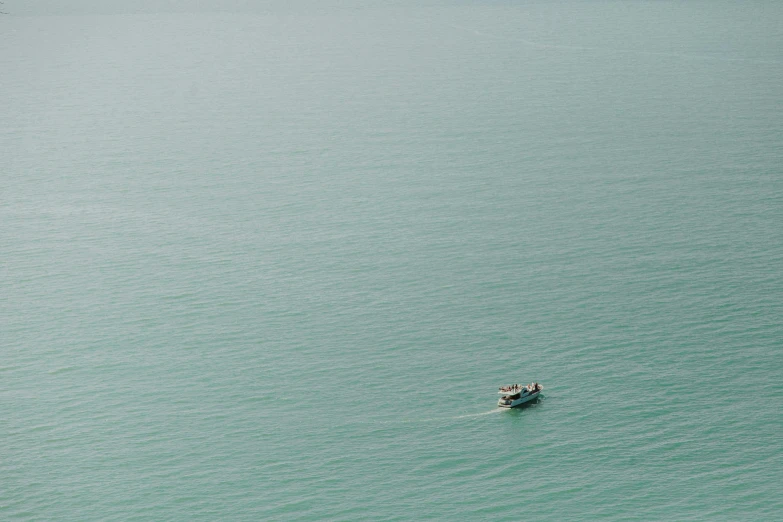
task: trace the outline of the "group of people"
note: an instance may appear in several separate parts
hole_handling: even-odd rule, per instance
[[[499,387],[500,392],[507,392],[516,393],[520,391],[523,387],[517,383],[512,385]],[[533,383],[525,386],[524,387],[530,394],[534,392],[538,389],[538,383]]]

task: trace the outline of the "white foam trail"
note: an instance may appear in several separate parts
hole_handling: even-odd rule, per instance
[[[494,408],[494,409],[484,412],[472,414],[468,414],[457,416],[451,417],[446,418],[448,419],[457,419],[474,417],[478,417],[487,415],[501,412],[503,410],[500,408]]]
[[[504,409],[498,408],[494,408],[494,409],[487,411],[476,413],[442,417],[436,417],[420,419],[405,419],[382,421],[377,421],[377,424],[393,424],[416,423],[420,423],[444,421],[479,417],[501,412]]]

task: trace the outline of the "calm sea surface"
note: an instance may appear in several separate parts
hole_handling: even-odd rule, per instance
[[[440,519],[781,520],[783,509],[783,3],[771,1],[486,1],[290,6],[241,12],[0,17],[0,520],[385,520]],[[521,411],[495,408],[499,384],[543,382],[545,398]]]

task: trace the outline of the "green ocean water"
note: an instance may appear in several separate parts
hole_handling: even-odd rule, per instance
[[[771,1],[587,1],[364,3],[233,6],[230,11],[0,16],[0,520],[523,520],[781,520],[783,509],[783,4]],[[523,410],[496,409],[498,385],[535,381],[545,385],[544,398]]]

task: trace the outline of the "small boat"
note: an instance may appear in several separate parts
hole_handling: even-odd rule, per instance
[[[543,386],[535,382],[525,386],[516,384],[500,387],[498,393],[503,395],[498,402],[498,406],[502,408],[513,408],[521,405],[536,399],[543,389]]]

